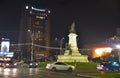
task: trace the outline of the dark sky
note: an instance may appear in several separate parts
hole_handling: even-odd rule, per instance
[[[54,40],[55,37],[60,38],[64,37],[66,38],[69,33],[69,30],[71,25],[73,21],[74,20],[76,24],[76,31],[77,33],[81,44],[98,43],[105,41],[108,38],[112,36],[116,35],[116,28],[119,27],[120,27],[120,1],[118,0],[0,0],[0,38],[3,37],[8,37],[13,41],[17,41],[19,31],[20,18],[21,12],[21,8],[24,1],[26,2],[30,2],[32,3],[34,7],[43,8],[47,8],[51,10],[51,36]]]

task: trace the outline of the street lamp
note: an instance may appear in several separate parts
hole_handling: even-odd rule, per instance
[[[118,60],[120,64],[120,45],[116,45],[116,47],[118,50]]]
[[[33,61],[33,52],[34,40],[34,33],[30,31],[32,30],[28,30],[29,34],[30,32],[31,42],[31,61]]]
[[[62,52],[62,48],[64,37],[60,40],[60,56]]]

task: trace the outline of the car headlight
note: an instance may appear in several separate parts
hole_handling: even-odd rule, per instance
[[[75,69],[75,66],[70,66],[74,69]]]
[[[30,65],[33,65],[31,62]]]
[[[8,62],[6,65],[7,66],[9,66]]]
[[[36,65],[38,65],[37,62]]]
[[[18,64],[14,63],[15,66]]]

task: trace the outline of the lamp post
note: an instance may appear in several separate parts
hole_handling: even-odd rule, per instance
[[[116,47],[118,50],[118,60],[120,64],[120,45],[116,45]]]
[[[60,56],[62,52],[62,48],[64,37],[60,40]]]
[[[29,34],[30,32],[31,42],[31,61],[33,61],[33,52],[34,40],[34,33],[30,31],[32,30],[28,30]]]
[[[118,52],[118,58],[120,64],[120,48]]]

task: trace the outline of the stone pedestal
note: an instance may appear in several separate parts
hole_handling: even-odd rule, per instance
[[[58,57],[57,61],[60,62],[88,62],[88,56],[86,55],[82,55],[78,52],[80,51],[77,51],[73,52],[70,56],[70,51],[68,50],[66,50],[64,54],[65,55],[58,55]]]
[[[88,62],[88,57],[85,55],[59,55],[58,58],[58,60],[56,61],[61,62]]]

